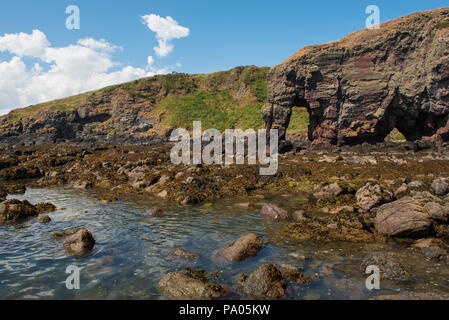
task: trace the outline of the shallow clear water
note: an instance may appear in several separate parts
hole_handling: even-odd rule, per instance
[[[95,191],[81,191],[69,188],[52,189],[28,189],[25,195],[9,196],[21,200],[26,199],[33,203],[50,202],[59,207],[57,211],[49,214],[53,222],[43,225],[35,219],[19,225],[0,225],[0,299],[162,299],[157,288],[158,281],[169,272],[182,270],[186,266],[221,272],[215,281],[227,287],[230,293],[225,298],[240,299],[236,284],[238,275],[243,272],[250,273],[261,264],[271,262],[286,262],[302,268],[305,274],[319,277],[310,285],[288,283],[286,299],[366,299],[378,295],[404,291],[413,292],[432,292],[444,295],[449,294],[449,269],[444,265],[426,261],[419,252],[407,248],[406,244],[368,245],[340,243],[299,243],[290,241],[279,235],[282,225],[261,220],[258,208],[243,208],[234,205],[238,202],[278,202],[288,207],[299,208],[307,199],[277,196],[263,200],[257,199],[223,200],[194,207],[185,207],[167,204],[155,198],[135,197],[104,205],[95,198]],[[360,261],[367,252],[380,249],[386,249],[397,252],[403,259],[416,280],[413,284],[399,286],[394,283],[382,282],[380,291],[370,292],[365,288],[365,277],[359,269]],[[211,252],[252,231],[262,237],[267,246],[258,255],[244,262],[225,266],[215,265],[211,259]],[[70,257],[63,248],[62,242],[54,239],[52,234],[70,228],[83,226],[90,230],[97,241],[94,249],[88,256],[80,258]],[[66,267],[76,264],[81,270],[81,290],[68,290],[65,285]],[[188,261],[170,256],[171,251],[179,246],[200,256],[198,260]],[[161,207],[165,213],[164,217],[148,218],[143,213],[153,206]],[[300,254],[307,258],[305,263],[293,254]]]

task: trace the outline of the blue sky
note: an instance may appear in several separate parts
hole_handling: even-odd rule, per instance
[[[388,1],[382,0],[365,1],[355,0],[329,1],[294,1],[286,0],[270,1],[242,0],[236,1],[194,0],[190,1],[150,0],[113,1],[97,0],[44,0],[34,1],[14,0],[0,3],[0,36],[22,32],[28,34],[36,29],[43,33],[52,47],[66,47],[72,44],[76,44],[79,39],[103,39],[113,45],[120,46],[123,50],[116,50],[111,58],[116,64],[109,70],[117,70],[124,66],[146,69],[148,56],[154,57],[154,66],[158,68],[190,73],[206,73],[229,69],[241,65],[273,66],[283,61],[303,46],[337,40],[354,31],[364,28],[366,19],[365,8],[369,5],[377,5],[380,9],[380,17],[382,22],[415,12],[449,6],[449,0],[407,0]],[[142,23],[141,15],[156,14],[163,18],[170,16],[180,25],[189,29],[189,35],[179,39],[174,39],[170,42],[174,47],[173,51],[165,57],[157,57],[153,48],[158,45],[155,33]],[[68,30],[65,26],[66,15],[65,10],[68,5],[76,5],[80,8],[81,30]],[[35,100],[41,101],[45,96],[18,100],[2,104],[1,83],[0,85],[0,112]],[[0,62],[10,61],[14,54],[0,47]],[[36,62],[28,56],[20,57],[28,69]],[[40,67],[45,71],[56,61],[51,63],[40,63]],[[61,89],[58,95],[71,94],[74,92]],[[80,91],[86,87],[78,87]]]

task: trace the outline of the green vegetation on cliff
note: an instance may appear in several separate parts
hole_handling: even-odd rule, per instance
[[[203,128],[214,128],[222,131],[229,128],[239,128],[244,129],[261,127],[263,123],[260,114],[261,107],[267,100],[267,90],[266,79],[269,68],[245,67],[239,67],[230,71],[213,73],[213,74],[193,76],[197,86],[190,87],[189,94],[178,94],[169,96],[157,103],[154,110],[155,114],[164,114],[161,123],[162,127],[180,127],[188,129],[192,128],[193,121],[201,120]]]
[[[110,86],[102,89],[15,110],[5,116],[10,122],[31,122],[38,121],[50,113],[70,111],[87,105],[111,113],[115,112],[114,117],[120,117],[122,113],[112,110],[117,108],[117,104],[122,104],[124,109],[140,108],[147,117],[155,119],[153,132],[162,133],[168,128],[181,128],[191,129],[194,121],[201,120],[204,129],[215,128],[221,131],[230,128],[257,129],[263,126],[263,122],[261,118],[261,108],[267,101],[267,80],[268,67],[250,67],[238,67],[231,70],[207,74],[192,75],[176,73],[145,78],[118,85]],[[308,124],[308,112],[303,108],[295,108],[289,131],[306,131]],[[115,131],[124,129],[113,127]]]

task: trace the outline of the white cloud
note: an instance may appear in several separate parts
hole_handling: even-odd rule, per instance
[[[152,66],[154,62],[154,58],[152,56],[148,56],[147,60],[147,64],[148,66]]]
[[[50,44],[47,39],[45,34],[38,30],[33,30],[31,34],[22,33],[12,34],[6,34],[2,37],[0,37],[0,51],[7,51],[18,56],[40,57],[44,54],[45,50]]]
[[[174,46],[166,40],[158,40],[159,45],[158,47],[154,47],[154,50],[157,56],[161,57],[165,57],[166,56],[172,52],[174,48]]]
[[[112,45],[109,43],[104,39],[96,40],[92,38],[85,38],[83,39],[79,39],[77,43],[82,46],[84,46],[95,50],[99,50],[107,52],[113,52],[117,50],[123,50],[123,48],[121,47]]]
[[[123,49],[108,43],[105,39],[98,40],[87,38],[79,40],[76,44],[69,45],[65,47],[52,47],[43,32],[35,29],[31,34],[19,33],[0,36],[0,51],[6,51],[14,56],[8,61],[0,61],[0,114],[4,114],[13,108],[26,106],[61,98],[111,85],[154,75],[168,73],[180,64],[172,67],[157,68],[154,64],[154,59],[151,55],[147,59],[147,65],[142,68],[130,66],[123,66],[112,59],[113,52]],[[32,58],[34,64],[29,68],[24,62],[23,57]]]
[[[142,17],[142,23],[146,24],[148,28],[152,31],[156,33],[156,38],[158,41],[159,46],[154,48],[156,55],[160,57],[164,57],[173,51],[174,47],[170,42],[174,39],[178,39],[183,38],[189,36],[190,29],[179,25],[178,22],[169,16],[165,18],[163,18],[158,15],[153,14],[149,14]]]

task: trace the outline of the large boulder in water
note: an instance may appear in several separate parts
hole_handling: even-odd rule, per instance
[[[227,263],[240,262],[248,258],[256,256],[261,249],[263,248],[263,244],[256,234],[248,234],[238,239],[224,248],[216,251],[213,254],[213,260],[218,264]]]
[[[68,229],[61,233],[56,233],[53,235],[57,238],[64,238],[64,242],[63,245],[66,250],[71,254],[75,256],[81,256],[85,255],[90,252],[93,248],[96,242],[92,234],[85,228],[75,228],[73,229]]]
[[[315,144],[355,144],[367,142],[382,142],[395,127],[411,142],[425,138],[435,141],[449,139],[449,48],[448,44],[449,32],[447,26],[449,7],[430,11],[417,13],[381,24],[379,29],[365,29],[351,34],[339,41],[324,44],[305,47],[285,61],[271,69],[268,75],[268,102],[261,110],[267,128],[278,129],[282,141],[285,137],[291,117],[293,107],[305,107],[310,115],[309,138]]]
[[[289,218],[288,212],[284,210],[273,204],[264,204],[260,212],[261,216],[265,218],[270,219],[277,221],[284,220],[288,220]]]
[[[264,264],[248,276],[244,274],[240,276],[239,282],[242,294],[245,298],[262,300],[266,299],[275,300],[285,295],[286,283],[281,272],[276,267],[274,264]]]

